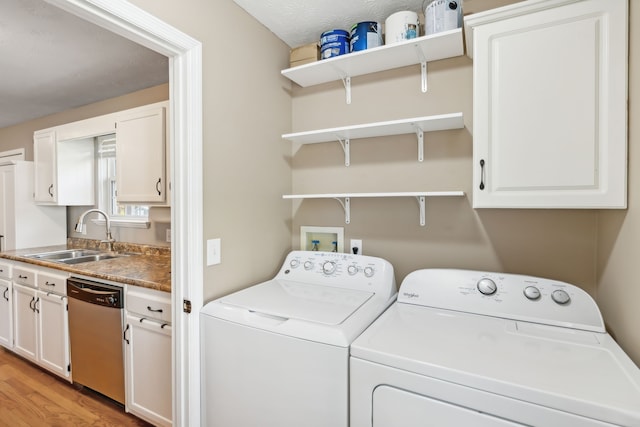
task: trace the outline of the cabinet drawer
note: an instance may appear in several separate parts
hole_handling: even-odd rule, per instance
[[[17,283],[32,287],[36,287],[36,272],[33,270],[26,269],[18,267],[13,267],[13,281]]]
[[[37,276],[37,287],[42,290],[46,292],[47,291],[53,292],[62,295],[66,295],[66,276],[45,273],[39,272]]]
[[[11,279],[11,265],[10,263],[0,262],[0,278]]]
[[[127,288],[125,299],[125,307],[127,312],[147,318],[159,320],[169,323],[171,322],[171,294],[155,290],[131,286]]]

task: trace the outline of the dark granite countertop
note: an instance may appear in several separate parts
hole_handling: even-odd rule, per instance
[[[127,256],[91,262],[80,263],[72,265],[25,257],[31,254],[72,249],[90,249],[107,250],[99,241],[84,239],[68,239],[66,245],[50,246],[0,252],[0,258],[18,261],[91,277],[164,291],[171,292],[171,257],[169,248],[116,242],[114,246],[114,251],[132,254]]]

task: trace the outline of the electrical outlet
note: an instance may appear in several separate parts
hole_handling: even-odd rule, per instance
[[[352,254],[363,255],[362,243],[362,239],[351,239],[350,242],[350,253]]]
[[[166,242],[171,242],[171,230],[170,228],[166,230]]]

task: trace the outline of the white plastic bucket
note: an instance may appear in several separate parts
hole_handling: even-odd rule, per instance
[[[417,13],[412,11],[401,11],[393,14],[388,17],[385,22],[385,44],[387,45],[396,43],[415,38],[419,36],[419,18]]]
[[[444,31],[453,30],[462,26],[463,16],[462,8],[463,6],[463,0],[425,0],[423,4],[425,11],[425,34],[429,35]]]

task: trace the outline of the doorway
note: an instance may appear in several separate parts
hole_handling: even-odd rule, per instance
[[[172,310],[173,336],[173,420],[175,426],[200,426],[200,397],[199,324],[197,315],[203,303],[202,238],[203,234],[202,179],[202,117],[202,84],[201,43],[124,0],[45,0],[53,5],[164,55],[169,57],[170,75],[170,109],[171,131],[170,155],[172,159],[171,181],[172,185],[171,217],[172,239]]]

